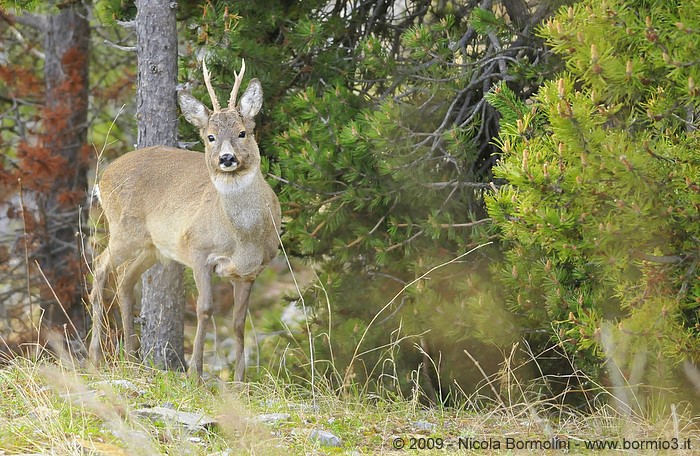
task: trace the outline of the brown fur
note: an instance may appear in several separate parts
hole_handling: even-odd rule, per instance
[[[199,129],[206,148],[205,154],[160,146],[133,151],[116,160],[103,173],[99,184],[102,206],[110,231],[110,241],[105,251],[96,258],[94,265],[94,285],[90,296],[93,307],[93,331],[89,357],[95,364],[101,360],[101,337],[104,314],[103,291],[108,275],[115,272],[117,277],[117,293],[123,320],[126,352],[135,357],[137,345],[133,324],[133,288],[142,273],[157,261],[173,260],[192,268],[198,292],[197,309],[198,324],[190,366],[190,374],[201,375],[204,337],[213,310],[211,279],[212,272],[230,279],[234,286],[234,326],[237,364],[234,379],[243,381],[245,369],[243,337],[250,290],[256,277],[277,253],[281,217],[278,199],[260,171],[260,154],[253,134],[254,118],[263,100],[259,81],[252,80],[238,107],[212,112],[186,92],[179,93],[180,103],[184,116]],[[235,170],[221,168],[221,155],[225,153],[233,154],[238,162]],[[214,135],[215,141],[209,142],[209,135]],[[245,138],[238,137],[245,130]]]

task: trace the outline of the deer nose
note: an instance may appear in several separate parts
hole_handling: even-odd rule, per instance
[[[220,155],[219,160],[220,165],[226,167],[231,167],[235,164],[238,164],[238,160],[235,155],[228,153]]]

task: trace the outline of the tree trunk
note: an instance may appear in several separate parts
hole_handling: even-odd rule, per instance
[[[177,106],[176,101],[177,53],[176,3],[171,0],[137,0],[136,32],[137,36],[138,78],[137,98],[138,148],[156,145],[177,146]],[[141,348],[142,358],[151,360],[156,366],[167,369],[184,369],[184,291],[183,266],[172,262],[166,265],[156,264],[143,275]]]
[[[39,145],[24,159],[47,163],[47,168],[53,163],[60,171],[51,173],[46,179],[37,177],[32,184],[35,191],[40,229],[37,233],[41,244],[36,254],[38,263],[47,280],[41,287],[41,305],[44,310],[43,322],[50,327],[64,327],[69,332],[84,326],[85,314],[82,302],[85,286],[77,277],[83,277],[79,232],[81,219],[86,220],[78,208],[84,204],[87,186],[87,173],[90,155],[87,145],[88,65],[89,26],[85,9],[80,2],[73,2],[62,8],[58,14],[48,16],[42,23],[44,27],[45,77],[45,102],[43,114],[43,133]]]
[[[520,30],[529,22],[531,15],[528,3],[524,0],[501,0],[504,6],[512,23],[515,24],[517,29]]]

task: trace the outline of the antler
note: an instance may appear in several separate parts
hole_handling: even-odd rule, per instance
[[[245,71],[245,61],[243,58],[242,61],[241,69],[238,73],[234,72],[235,80],[233,88],[230,95],[228,106],[228,109],[235,108],[236,100],[238,91],[242,82]]]
[[[210,74],[206,66],[206,60],[202,59],[204,81],[211,99],[214,112],[217,112],[221,110],[221,106],[220,105],[217,97],[213,88],[211,84],[210,78]]]

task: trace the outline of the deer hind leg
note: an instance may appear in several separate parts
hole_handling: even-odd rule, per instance
[[[233,280],[234,292],[234,304],[233,313],[236,366],[234,376],[234,381],[243,382],[245,375],[246,365],[244,349],[244,337],[246,320],[249,303],[249,297],[254,281]]]
[[[134,328],[134,300],[133,291],[136,284],[142,274],[156,262],[156,255],[152,248],[145,248],[132,260],[127,262],[121,266],[118,274],[117,287],[117,294],[121,316],[124,335],[124,346],[127,357],[132,360],[137,359],[138,342]]]
[[[204,344],[206,329],[211,318],[213,310],[212,297],[211,274],[211,268],[202,263],[201,265],[193,267],[193,275],[198,292],[198,296],[196,308],[197,316],[197,326],[192,355],[190,362],[189,371],[190,376],[198,378],[202,376],[202,371]]]
[[[96,366],[100,365],[103,359],[102,340],[103,329],[106,323],[105,318],[103,295],[104,290],[111,268],[111,259],[109,250],[105,250],[95,258],[93,269],[93,286],[89,298],[92,305],[92,334],[89,349],[89,359],[92,364]]]

